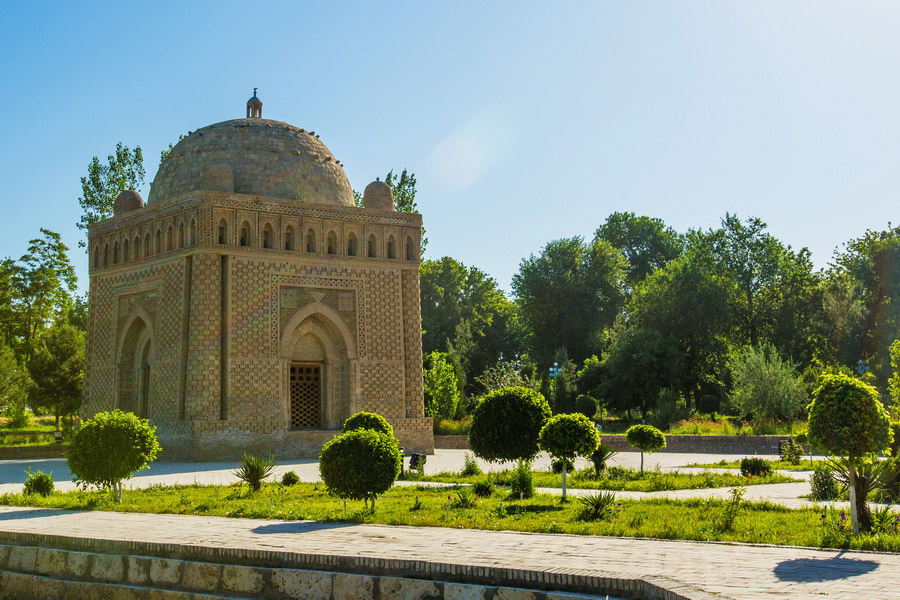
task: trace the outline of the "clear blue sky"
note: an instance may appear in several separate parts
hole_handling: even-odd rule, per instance
[[[144,149],[148,190],[162,149],[188,130],[242,116],[252,87],[258,86],[265,116],[316,131],[343,164],[355,190],[391,169],[409,168],[418,176],[418,202],[428,230],[428,256],[450,255],[489,272],[506,288],[521,259],[555,238],[591,234],[611,211],[631,211],[661,218],[677,229],[714,226],[726,211],[765,219],[774,234],[795,247],[809,246],[817,266],[825,265],[837,245],[900,218],[900,4],[888,2],[599,2],[516,2],[153,2],[137,7],[127,3],[5,3],[0,28],[0,97],[5,105],[0,160],[0,197],[6,218],[0,221],[0,256],[19,256],[41,226],[61,232],[72,249],[82,288],[86,285],[86,257],[77,246],[80,181],[92,156],[110,154],[118,141]]]

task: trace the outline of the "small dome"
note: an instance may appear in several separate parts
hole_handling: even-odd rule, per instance
[[[378,179],[367,186],[364,191],[363,202],[365,208],[388,211],[394,211],[394,204],[392,190],[388,184]]]
[[[247,105],[247,118],[262,118],[262,104],[261,100],[256,96],[257,88],[254,88],[253,92],[253,96],[248,100]]]
[[[140,194],[133,190],[126,190],[121,192],[120,192],[114,201],[113,208],[114,215],[119,215],[139,209],[143,208],[144,203]]]

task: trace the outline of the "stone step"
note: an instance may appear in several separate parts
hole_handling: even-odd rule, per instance
[[[491,599],[526,600],[622,600],[610,597],[566,592],[541,591],[525,588],[484,585],[380,575],[240,565],[126,554],[115,554],[33,546],[0,544],[0,600],[339,600],[486,600]]]

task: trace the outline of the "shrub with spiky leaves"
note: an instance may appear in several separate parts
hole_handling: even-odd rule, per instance
[[[247,484],[252,491],[259,491],[263,481],[271,475],[276,466],[274,456],[260,457],[248,454],[244,454],[241,459],[237,468],[233,473],[237,478]]]
[[[363,500],[374,511],[376,497],[391,488],[400,472],[402,465],[402,457],[396,439],[383,433],[369,429],[356,429],[335,437],[323,446],[320,456],[320,471],[323,481],[330,492],[341,498]]]

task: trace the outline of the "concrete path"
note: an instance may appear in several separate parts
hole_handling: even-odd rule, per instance
[[[733,600],[810,600],[824,597],[875,600],[900,600],[900,555],[890,554],[823,551],[780,547],[505,532],[329,523],[297,522],[186,516],[50,510],[0,507],[0,530],[4,531],[123,541],[137,541],[262,550],[309,552],[346,556],[431,561],[478,566],[498,566],[540,570],[551,569],[610,577],[662,576]]]

